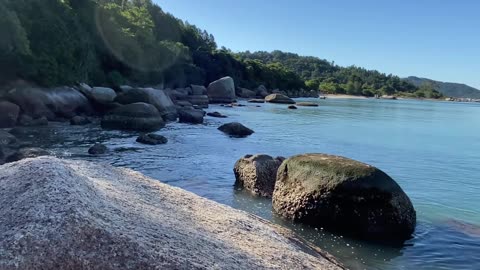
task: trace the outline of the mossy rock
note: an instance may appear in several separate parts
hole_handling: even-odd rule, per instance
[[[398,184],[384,172],[372,166],[344,157],[322,154],[304,154],[292,157],[283,162],[277,172],[277,180],[273,197],[273,206],[275,211],[285,218],[298,222],[327,228],[368,239],[397,240],[404,240],[409,238],[414,230],[416,222],[416,213],[410,200]]]

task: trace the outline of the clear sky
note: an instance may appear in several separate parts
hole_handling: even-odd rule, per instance
[[[480,0],[240,0],[154,0],[162,9],[207,31],[215,36],[218,45],[227,47],[235,51],[279,50],[320,57],[344,66],[355,65],[405,77],[411,75],[444,81],[465,83],[480,89]]]

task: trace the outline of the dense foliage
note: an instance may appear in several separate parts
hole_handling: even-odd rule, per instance
[[[313,57],[300,56],[297,54],[278,51],[268,52],[256,52],[252,53],[248,51],[237,55],[244,61],[253,60],[259,61],[266,64],[277,63],[282,65],[298,74],[305,82],[306,86],[311,89],[318,89],[324,93],[372,96],[377,95],[397,95],[417,97],[430,97],[434,98],[442,96],[427,84],[420,89],[416,86],[393,75],[387,75],[374,70],[368,70],[355,66],[345,67],[341,67],[332,62]]]
[[[3,38],[0,42],[0,84],[19,78],[45,86],[86,82],[97,85],[109,85],[113,86],[125,83],[140,84],[161,84],[172,87],[180,87],[191,83],[205,84],[224,76],[232,76],[241,86],[254,87],[265,83],[267,87],[287,89],[304,87],[304,83],[298,76],[277,64],[264,64],[253,61],[240,62],[229,50],[218,49],[213,36],[191,24],[184,22],[165,12],[149,0],[5,0],[0,2],[0,33]]]
[[[20,78],[43,86],[52,86],[85,82],[95,85],[117,86],[122,84],[161,85],[168,87],[182,87],[189,84],[205,84],[224,76],[232,76],[238,85],[249,88],[263,84],[268,88],[285,90],[305,88],[321,90],[328,93],[344,93],[356,95],[393,94],[403,92],[415,95],[417,87],[394,76],[355,67],[344,68],[314,57],[301,57],[295,54],[279,52],[233,53],[225,48],[218,48],[212,35],[165,12],[150,0],[1,0],[0,4],[0,75],[0,85]]]
[[[442,82],[432,80],[428,79],[415,77],[412,76],[404,79],[405,80],[419,87],[423,85],[430,85],[444,96],[449,97],[465,98],[469,98],[480,99],[480,90],[467,85],[458,83]]]

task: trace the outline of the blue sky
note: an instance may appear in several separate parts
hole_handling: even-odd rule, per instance
[[[154,0],[166,11],[203,29],[214,35],[219,46],[224,46],[235,51],[279,50],[320,57],[344,66],[355,65],[401,76],[413,75],[443,81],[466,83],[480,89],[480,1],[468,0],[295,0]]]

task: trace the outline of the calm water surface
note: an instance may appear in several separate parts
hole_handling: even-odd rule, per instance
[[[182,187],[199,195],[258,215],[293,229],[300,235],[336,256],[339,260],[352,269],[480,269],[480,104],[469,104],[424,101],[354,100],[315,100],[321,107],[301,107],[297,110],[288,110],[285,105],[263,104],[259,107],[250,104],[246,107],[230,108],[211,106],[210,111],[218,111],[229,116],[228,119],[206,118],[206,124],[197,126],[173,123],[158,132],[169,139],[168,145],[146,146],[135,143],[136,133],[101,130],[96,123],[86,127],[72,127],[65,124],[56,124],[37,130],[38,134],[25,138],[37,146],[47,148],[59,156],[106,162],[135,169],[171,185]],[[263,153],[274,155],[288,156],[307,152],[317,152],[341,155],[375,165],[387,173],[399,183],[412,200],[417,212],[418,225],[413,239],[407,241],[403,247],[388,247],[370,244],[327,232],[322,229],[286,223],[272,214],[270,200],[254,198],[244,193],[233,189],[234,177],[232,170],[236,160],[246,154]],[[236,120],[255,130],[252,136],[242,139],[226,137],[216,129],[220,124]],[[84,154],[93,142],[103,142],[112,148],[123,147],[135,147],[136,149],[93,158]]]

